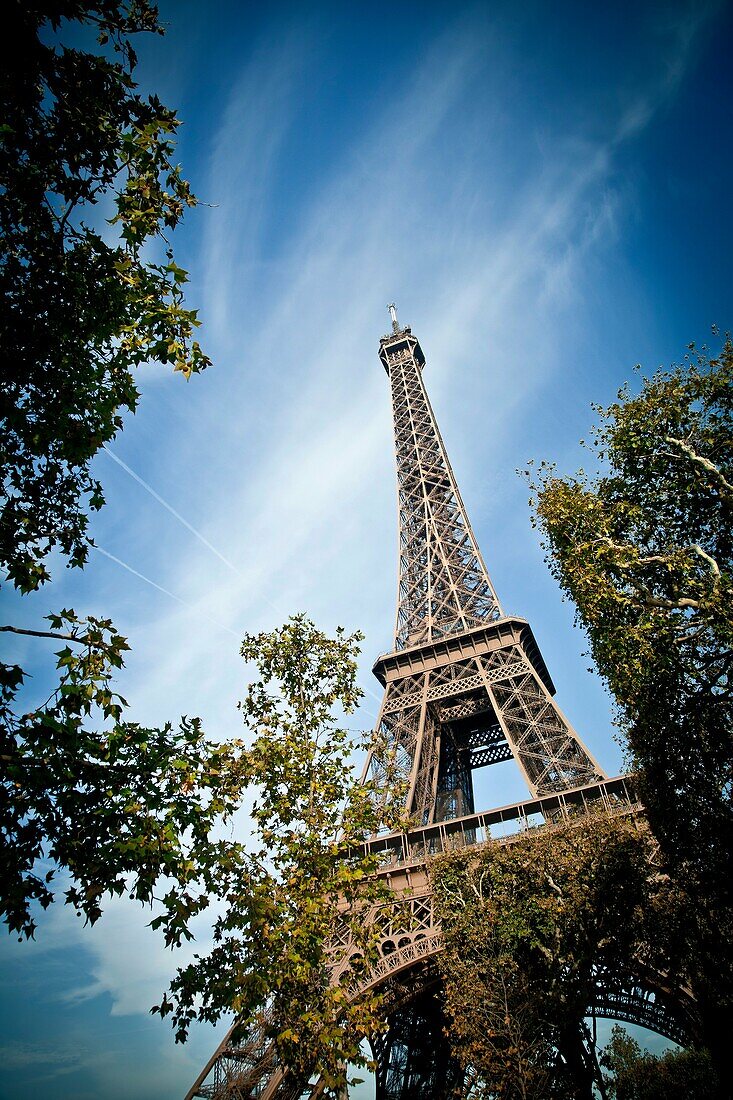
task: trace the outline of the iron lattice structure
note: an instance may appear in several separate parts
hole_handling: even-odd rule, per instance
[[[425,360],[420,344],[409,328],[400,331],[395,318],[393,335],[381,339],[380,357],[390,380],[394,424],[399,522],[399,556],[395,650],[424,644],[486,624],[503,616],[500,604],[475,540],[422,379]]]
[[[394,769],[387,764],[396,756],[408,788],[406,811],[421,823],[473,813],[472,771],[514,757],[533,795],[571,788],[601,780],[605,776],[553,699],[554,686],[527,622],[504,614],[477,545],[423,382],[424,354],[410,327],[400,329],[393,306],[393,332],[380,340],[380,358],[390,379],[396,453],[399,533],[397,613],[394,652],[379,659],[373,670],[385,689],[378,727],[380,735],[367,763],[367,772],[379,783],[391,783]]]
[[[423,383],[424,354],[410,327],[400,327],[391,305],[392,332],[380,339],[379,355],[390,382],[394,423],[399,525],[399,563],[394,650],[377,659],[373,671],[384,689],[376,737],[362,777],[373,779],[385,802],[393,797],[396,780],[405,791],[405,812],[413,824],[409,831],[373,837],[366,847],[379,853],[383,876],[410,911],[409,932],[392,927],[389,912],[375,909],[371,917],[378,929],[381,958],[353,993],[379,987],[390,1007],[388,1031],[372,1039],[378,1100],[442,1100],[454,1094],[462,1079],[445,1035],[435,957],[443,945],[431,894],[428,863],[434,853],[486,843],[507,843],[532,825],[551,829],[587,813],[644,814],[626,777],[607,778],[554,700],[554,685],[527,620],[504,614],[476,541]],[[302,1091],[277,1064],[265,1015],[244,1037],[227,1036],[186,1097],[219,1100],[288,1100],[321,1094],[318,1082]],[[636,976],[602,975],[589,1012],[640,1023],[680,1043],[695,1031],[695,1009],[689,997],[651,976],[641,984]],[[474,807],[473,771],[511,758],[517,763],[532,796],[524,802],[478,813]],[[349,969],[350,943],[336,933],[332,947],[334,981]]]

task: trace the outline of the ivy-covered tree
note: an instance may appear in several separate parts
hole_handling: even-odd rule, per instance
[[[661,974],[672,983],[682,977],[686,951],[684,929],[689,912],[684,896],[656,871],[649,830],[632,818],[601,816],[531,831],[509,842],[436,859],[429,869],[446,945],[438,960],[444,981],[446,1012],[453,1048],[467,1072],[468,1094],[473,1100],[569,1100],[591,1100],[597,1090],[604,1096],[604,1080],[598,1063],[594,1037],[585,1019],[592,1005],[599,974],[607,987],[621,989],[641,979],[653,982]]]
[[[352,771],[353,753],[367,745],[342,725],[343,717],[352,713],[362,694],[356,683],[359,633],[348,637],[340,627],[331,639],[303,616],[296,616],[275,632],[245,636],[241,654],[259,670],[240,707],[252,743],[242,756],[243,775],[257,793],[251,813],[254,829],[249,844],[241,846],[218,883],[219,916],[214,927],[214,948],[179,971],[157,1012],[173,1016],[178,1040],[184,1040],[193,1019],[213,1022],[234,1010],[242,1033],[259,1021],[275,1045],[279,1060],[303,1086],[314,1072],[321,1077],[326,1096],[343,1096],[347,1064],[366,1065],[360,1039],[382,1025],[379,994],[355,994],[360,979],[378,958],[376,912],[392,900],[385,882],[375,875],[378,857],[362,852],[361,843],[382,825],[395,826],[402,798],[396,784],[393,804],[385,805],[374,785],[357,783]]]
[[[166,363],[187,377],[209,365],[193,334],[199,322],[182,298],[187,275],[175,262],[167,237],[196,200],[173,158],[178,118],[154,96],[141,96],[133,78],[136,58],[130,39],[141,32],[162,33],[155,7],[146,0],[44,0],[33,4],[13,0],[3,17],[3,60],[0,93],[0,567],[20,593],[30,593],[49,580],[48,558],[54,551],[73,566],[84,566],[90,544],[88,513],[103,506],[103,491],[89,468],[95,453],[122,428],[123,414],[138,404],[133,368],[147,362]],[[0,627],[6,642],[20,634],[46,648],[58,641],[56,677],[45,700],[23,690],[25,672],[13,658],[0,666],[0,911],[13,931],[33,936],[39,910],[53,901],[59,871],[65,872],[66,898],[91,922],[99,916],[102,895],[124,891],[149,902],[157,885],[169,880],[166,921],[171,943],[179,940],[191,911],[186,889],[196,851],[202,852],[201,874],[215,853],[214,826],[238,801],[237,749],[208,742],[195,719],[150,730],[125,720],[125,701],[113,692],[112,679],[128,646],[110,622],[64,609],[45,623],[13,622]]]
[[[733,762],[733,346],[727,337],[715,353],[691,345],[683,363],[643,380],[638,394],[625,387],[609,409],[596,408],[600,421],[593,444],[601,471],[598,476],[559,477],[551,467],[543,467],[535,487],[536,516],[545,536],[551,569],[577,608],[577,618],[588,634],[592,656],[618,704],[618,723],[629,744],[639,790],[669,871],[694,899],[695,969],[691,976],[706,1021],[708,1041],[721,1077],[730,1081],[728,1040],[733,1018]]]

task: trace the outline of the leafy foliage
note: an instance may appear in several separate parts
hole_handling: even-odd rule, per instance
[[[593,1081],[602,1083],[593,1043],[584,1022],[599,973],[607,986],[620,988],[643,972],[674,974],[680,965],[679,915],[682,902],[667,880],[655,873],[649,831],[629,818],[603,816],[531,832],[507,844],[492,844],[481,851],[440,857],[432,866],[431,875],[446,945],[440,958],[451,1034],[456,1054],[469,1073],[471,1097],[532,1100],[592,1096]]]
[[[698,1050],[667,1051],[661,1057],[642,1051],[638,1043],[616,1024],[611,1032],[611,1039],[600,1058],[601,1065],[612,1072],[605,1079],[608,1096],[614,1100],[691,1100],[715,1100],[719,1095],[717,1078],[707,1052]]]
[[[389,891],[375,875],[376,857],[365,855],[359,845],[384,821],[385,809],[371,785],[357,783],[351,773],[351,755],[361,745],[337,719],[354,711],[361,694],[355,682],[358,634],[347,636],[340,627],[331,639],[302,615],[273,632],[246,636],[241,651],[246,660],[255,662],[259,676],[249,687],[240,709],[253,741],[243,758],[244,775],[258,792],[251,813],[255,831],[249,848],[240,847],[236,860],[219,883],[220,914],[214,928],[214,948],[180,971],[158,1010],[164,1016],[172,1012],[178,1038],[183,1040],[193,1019],[215,1021],[232,1009],[240,1016],[242,1029],[265,1013],[267,1035],[274,1040],[281,1061],[303,1082],[315,1071],[322,1075],[328,1095],[338,1095],[345,1082],[345,1063],[365,1064],[359,1039],[380,1024],[378,996],[354,996],[352,986],[377,958],[374,911],[389,900]]]
[[[216,889],[216,876],[231,847],[215,838],[214,828],[230,818],[241,800],[244,780],[239,743],[214,744],[204,737],[199,720],[183,718],[178,727],[148,728],[123,720],[125,700],[113,691],[113,678],[128,646],[108,620],[78,619],[71,611],[50,618],[53,630],[70,642],[56,654],[60,683],[46,703],[19,718],[12,711],[12,700],[23,672],[16,666],[5,673],[0,700],[0,742],[4,771],[0,795],[2,913],[11,929],[30,937],[36,931],[35,902],[46,908],[54,900],[54,880],[62,867],[67,873],[66,901],[93,923],[100,916],[102,894],[126,894],[147,904],[156,899],[163,903],[166,943],[177,946],[187,936],[189,919],[208,905],[207,891]]]
[[[102,487],[90,472],[90,459],[122,426],[121,411],[135,409],[138,396],[131,369],[150,360],[168,363],[187,377],[209,363],[192,334],[199,323],[195,311],[183,307],[183,288],[188,274],[176,264],[165,237],[196,201],[173,158],[178,118],[154,96],[141,97],[132,78],[136,58],[128,36],[143,31],[161,33],[156,8],[145,0],[101,0],[51,0],[31,6],[15,0],[5,20],[5,62],[0,83],[2,122],[0,129],[0,340],[3,380],[0,395],[0,460],[4,493],[0,524],[0,560],[21,592],[35,589],[50,576],[43,560],[57,544],[73,565],[83,565],[88,552],[87,511],[103,505]],[[58,44],[58,33],[73,23],[95,27],[103,53]],[[87,224],[95,206],[104,212],[111,204],[108,231]],[[163,256],[158,262],[145,258],[156,243]]]
[[[161,929],[170,947],[192,938],[191,921],[214,905],[214,948],[181,970],[155,1012],[172,1016],[177,1039],[183,1041],[194,1018],[213,1021],[234,1010],[244,1028],[266,1009],[267,1033],[276,1045],[280,1062],[304,1081],[314,1070],[322,1075],[329,1096],[345,1084],[345,1063],[366,1064],[359,1045],[362,1036],[381,1025],[379,996],[354,994],[354,987],[376,959],[378,931],[374,915],[392,899],[376,872],[376,857],[366,856],[360,845],[381,823],[397,821],[369,783],[357,783],[351,771],[351,755],[362,743],[337,721],[354,710],[362,694],[355,684],[358,635],[328,637],[300,615],[275,632],[246,636],[241,651],[260,671],[240,707],[252,740],[214,744],[205,738],[198,719],[182,719],[178,728],[148,729],[124,720],[125,701],[113,691],[113,679],[128,646],[107,620],[81,620],[66,610],[51,620],[52,633],[71,642],[57,653],[60,687],[44,705],[18,719],[9,707],[21,670],[11,670],[0,712],[0,734],[6,778],[0,791],[0,827],[8,840],[2,850],[3,910],[10,927],[27,936],[35,933],[34,909],[52,903],[55,876],[62,867],[69,882],[65,900],[93,923],[100,915],[103,894],[123,894],[158,907],[151,926]],[[247,844],[224,838],[221,826],[232,821],[248,790],[257,791],[251,814],[255,833]]]
[[[132,370],[146,361],[166,362],[187,377],[209,364],[193,335],[199,320],[182,302],[187,275],[175,262],[166,237],[196,201],[173,158],[177,116],[154,96],[142,98],[133,79],[136,58],[129,37],[140,32],[161,33],[156,8],[145,0],[51,0],[28,6],[15,0],[5,18],[5,61],[0,79],[0,293],[0,379],[0,472],[3,494],[0,516],[0,563],[20,593],[30,593],[50,578],[45,559],[55,549],[74,566],[84,566],[89,551],[88,514],[104,504],[102,489],[89,470],[92,457],[122,426],[122,413],[135,410],[138,397]],[[0,665],[0,868],[0,910],[13,931],[33,936],[39,907],[50,905],[61,869],[70,877],[65,899],[91,922],[99,916],[102,895],[127,891],[142,901],[152,901],[155,887],[169,880],[164,919],[168,943],[178,943],[201,903],[188,894],[189,879],[207,876],[219,852],[213,826],[230,815],[241,794],[237,745],[220,747],[205,739],[196,718],[150,730],[125,720],[125,701],[113,692],[112,679],[128,646],[110,622],[66,610],[50,617],[51,630],[3,626],[4,633],[65,642],[57,657],[58,682],[44,702],[23,713],[25,672],[17,663]],[[61,36],[92,44],[96,33],[99,51],[64,44]]]
[[[316,1066],[330,1089],[343,1082],[345,1061],[363,1061],[357,1043],[374,1022],[378,999],[346,996],[374,953],[374,933],[367,918],[383,894],[358,846],[382,814],[369,787],[354,785],[348,764],[354,742],[332,715],[335,708],[350,714],[358,702],[354,658],[357,636],[330,639],[301,617],[273,634],[246,637],[242,654],[258,663],[261,679],[251,686],[241,709],[255,742],[218,745],[205,738],[197,718],[151,730],[125,720],[126,703],[112,688],[127,645],[109,621],[62,610],[43,631],[4,626],[5,632],[60,640],[58,683],[46,701],[23,714],[17,702],[26,676],[18,664],[3,665],[0,676],[2,912],[13,931],[33,936],[39,907],[51,904],[59,872],[67,884],[66,901],[93,923],[105,894],[126,894],[159,907],[153,923],[172,946],[191,936],[190,921],[218,899],[213,953],[182,971],[158,1011],[173,1014],[180,1040],[194,1017],[213,1019],[234,1009],[246,1024],[267,1002],[269,1027],[282,1061],[303,1078]],[[175,261],[166,237],[196,201],[173,158],[178,118],[154,96],[141,97],[133,80],[136,58],[129,37],[140,32],[161,33],[156,8],[146,0],[47,0],[39,5],[14,4],[7,22],[0,136],[0,272],[3,381],[0,397],[0,463],[4,494],[0,524],[0,560],[16,589],[30,593],[48,580],[47,556],[56,548],[75,567],[87,561],[89,512],[104,505],[102,489],[89,463],[138,403],[133,368],[150,361],[169,364],[187,378],[209,364],[194,336],[199,319],[182,300],[187,274]],[[253,813],[257,839],[254,851],[220,837],[252,784],[260,791]],[[90,29],[98,37],[99,51],[60,42],[68,32],[76,43],[88,41]],[[339,931],[343,957],[334,956],[333,931]]]
[[[707,1038],[720,1072],[727,1059],[727,1035],[733,1022],[733,891],[733,528],[733,346],[727,338],[716,355],[691,347],[684,363],[644,380],[637,396],[624,389],[610,409],[596,409],[602,421],[593,441],[603,472],[596,477],[558,478],[552,468],[543,467],[535,489],[536,516],[545,534],[550,564],[561,585],[576,605],[578,621],[587,631],[594,660],[618,703],[620,725],[632,750],[638,786],[668,868],[695,900],[694,932],[697,937],[695,989],[707,1021]]]

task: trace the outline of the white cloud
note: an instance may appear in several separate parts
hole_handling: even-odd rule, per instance
[[[204,249],[205,293],[204,303],[210,326],[221,331],[236,319],[239,302],[251,293],[250,281],[261,244],[262,223],[267,209],[267,195],[277,155],[282,146],[289,126],[297,76],[303,65],[306,46],[302,40],[284,40],[279,35],[278,40],[262,43],[232,90],[222,120],[212,140],[208,189],[203,198],[214,206]],[[238,278],[231,277],[236,268]]]

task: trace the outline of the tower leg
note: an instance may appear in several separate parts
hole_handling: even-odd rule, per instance
[[[402,1006],[390,1017],[388,1031],[372,1040],[377,1065],[376,1078],[376,1100],[448,1100],[463,1080],[463,1072],[451,1054],[445,1031],[446,1024],[438,989],[433,985]]]

